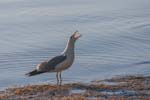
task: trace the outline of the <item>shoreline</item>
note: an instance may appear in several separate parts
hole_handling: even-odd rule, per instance
[[[44,100],[57,100],[61,99],[66,100],[70,99],[85,100],[97,100],[104,99],[102,100],[123,99],[135,99],[146,100],[150,99],[150,76],[141,76],[135,75],[137,76],[125,76],[110,78],[112,79],[98,80],[92,81],[92,82],[87,84],[83,83],[73,83],[63,84],[62,86],[58,86],[53,84],[31,85],[21,87],[13,88],[9,88],[4,90],[6,91],[0,91],[0,99],[5,100],[13,99],[18,100],[33,100],[37,99]]]

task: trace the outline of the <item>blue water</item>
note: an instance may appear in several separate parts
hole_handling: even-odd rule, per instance
[[[0,90],[9,87],[31,84],[52,83],[56,83],[55,73],[48,74],[44,74],[37,76],[28,78],[24,74],[34,69],[36,65],[42,61],[57,55],[62,52],[71,33],[77,30],[84,36],[77,41],[75,51],[76,55],[75,62],[69,70],[63,72],[63,82],[89,82],[96,79],[104,79],[113,77],[119,75],[133,75],[137,74],[150,75],[150,5],[149,7],[150,1],[148,0],[106,0],[39,0],[0,0],[0,69]]]

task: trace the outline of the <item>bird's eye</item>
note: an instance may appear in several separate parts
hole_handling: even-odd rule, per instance
[[[71,40],[73,37],[74,36],[71,36]]]

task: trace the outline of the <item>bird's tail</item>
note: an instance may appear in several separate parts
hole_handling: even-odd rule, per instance
[[[34,70],[24,75],[31,76],[37,75],[43,73],[44,73],[44,71],[42,71]]]

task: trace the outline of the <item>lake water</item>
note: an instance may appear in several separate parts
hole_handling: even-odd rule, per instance
[[[71,68],[63,72],[62,76],[64,81],[62,82],[89,82],[93,80],[110,78],[119,75],[133,75],[137,74],[150,75],[150,5],[149,7],[150,1],[148,0],[0,0],[0,69],[0,89],[4,89],[6,87],[11,87],[15,85],[39,84],[40,83],[56,83],[55,73],[47,73],[32,77],[26,77],[24,74],[34,69],[37,64],[44,60],[46,60],[61,53],[65,47],[67,40],[73,31],[77,30],[84,36],[77,41],[75,50],[76,56],[75,61]]]

